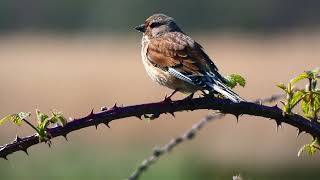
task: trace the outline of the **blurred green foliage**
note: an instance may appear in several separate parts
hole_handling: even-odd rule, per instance
[[[189,31],[202,31],[227,29],[231,31],[234,30],[265,32],[279,31],[285,28],[291,28],[309,26],[318,26],[320,21],[320,1],[306,0],[302,1],[298,0],[242,0],[238,1],[228,0],[200,0],[196,1],[176,0],[155,0],[151,1],[141,0],[57,0],[30,0],[26,1],[16,0],[0,0],[0,31],[27,30],[66,31],[98,31],[127,32],[132,31],[132,27],[143,22],[145,18],[154,13],[161,12],[172,16],[185,28]]]
[[[46,146],[42,153],[31,152],[31,158],[22,153],[9,157],[9,161],[0,160],[0,169],[1,179],[20,180],[36,180],[40,179],[53,180],[59,179],[60,180],[115,179],[126,179],[130,174],[146,156],[150,150],[146,149],[142,150],[135,148],[131,148],[129,153],[126,149],[114,149],[109,147],[99,148],[83,148],[83,146],[65,146],[65,148],[53,147],[55,151],[49,151]],[[171,154],[163,158],[148,170],[141,176],[141,180],[151,179],[156,180],[170,179],[175,180],[213,179],[221,180],[232,179],[232,176],[240,174],[245,179],[251,179],[268,180],[272,179],[291,180],[316,179],[320,176],[320,173],[317,168],[296,166],[293,164],[284,167],[262,168],[256,168],[238,165],[234,165],[227,167],[211,160],[206,159],[199,154],[188,152]],[[39,151],[39,149],[34,149],[32,150]]]

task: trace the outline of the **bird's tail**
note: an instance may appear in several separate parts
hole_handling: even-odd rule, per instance
[[[213,80],[216,82],[210,85],[212,89],[221,94],[225,97],[236,103],[240,102],[245,101],[244,99],[239,96],[239,95],[234,92],[228,87],[223,83],[218,80]]]

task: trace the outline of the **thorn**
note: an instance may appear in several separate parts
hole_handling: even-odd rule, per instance
[[[93,125],[95,126],[95,127],[97,131],[98,125],[98,124]]]
[[[174,118],[175,116],[175,115],[173,111],[169,112]]]
[[[63,134],[62,136],[64,137],[66,141],[68,141],[67,134]]]
[[[152,120],[153,120],[159,117],[161,115],[159,114],[154,114],[150,116],[149,119]]]
[[[166,95],[163,101],[165,103],[172,103],[171,97]]]
[[[304,134],[304,131],[299,129],[297,129],[297,133],[296,137],[298,138],[300,134],[301,135],[303,132]]]
[[[47,146],[50,148],[51,148],[51,144],[52,144],[50,139],[49,139],[44,142],[49,145]]]
[[[156,147],[153,152],[153,155],[156,157],[158,157],[163,153],[160,148]]]
[[[137,115],[134,117],[136,117],[141,120],[142,120],[142,115]]]
[[[234,115],[236,119],[237,123],[239,123],[239,116],[241,115],[237,114],[234,114]]]
[[[110,122],[105,122],[104,124],[109,128],[110,128],[109,123]]]
[[[15,142],[20,142],[22,140],[17,134],[14,141]]]
[[[27,149],[27,148],[21,150],[25,152],[28,157],[29,155]]]
[[[279,127],[282,128],[281,122],[282,124],[282,122],[278,120],[274,120],[276,121],[277,128],[276,126],[277,130],[276,128],[278,134],[278,132]]]
[[[116,102],[112,108],[114,110],[118,109],[117,103]]]
[[[6,160],[8,160],[7,156],[1,156],[0,158],[2,158]]]

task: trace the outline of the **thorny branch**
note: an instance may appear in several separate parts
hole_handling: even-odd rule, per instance
[[[144,159],[137,169],[132,173],[128,179],[129,180],[135,180],[139,179],[140,175],[143,173],[162,156],[169,153],[172,150],[180,144],[188,140],[192,140],[201,129],[210,122],[221,118],[226,114],[209,114],[199,121],[193,125],[191,129],[188,130],[183,134],[182,135],[172,139],[166,144],[161,147],[155,147],[152,153],[148,158]],[[282,97],[284,95],[273,95],[273,96],[263,99],[259,99],[255,101],[254,102],[262,104],[263,103],[270,103],[275,101]]]
[[[275,120],[279,127],[282,123],[286,123],[298,128],[298,134],[304,131],[315,137],[320,138],[320,125],[316,122],[312,122],[297,114],[285,114],[278,106],[267,106],[250,102],[233,103],[229,100],[225,99],[210,97],[203,97],[199,98],[172,101],[168,99],[158,102],[127,106],[119,107],[116,105],[109,109],[105,109],[101,112],[95,113],[93,111],[87,116],[78,119],[74,119],[63,126],[59,126],[47,129],[48,138],[49,140],[58,136],[62,136],[67,137],[67,134],[73,131],[92,126],[97,126],[102,123],[106,124],[109,128],[109,123],[114,120],[122,119],[128,117],[136,117],[140,118],[145,115],[150,115],[154,118],[158,117],[162,114],[167,113],[174,115],[175,112],[186,111],[190,111],[202,109],[217,110],[222,113],[235,115],[237,118],[241,115],[250,115],[263,117]],[[29,147],[44,141],[45,140],[39,140],[38,134],[33,135],[21,138],[17,136],[13,142],[0,146],[0,158],[7,159],[7,155],[17,151],[22,151],[26,152]]]

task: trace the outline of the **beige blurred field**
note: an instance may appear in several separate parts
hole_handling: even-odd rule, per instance
[[[36,108],[46,112],[53,108],[62,110],[67,117],[78,117],[86,115],[93,107],[98,111],[101,106],[110,106],[116,103],[126,105],[162,100],[171,91],[152,82],[147,76],[142,65],[140,57],[140,34],[134,34],[127,36],[113,36],[105,34],[93,35],[80,35],[14,34],[0,36],[0,116],[21,111],[32,111]],[[272,35],[250,35],[222,34],[192,35],[196,40],[201,43],[224,75],[235,73],[243,75],[247,81],[247,87],[235,90],[249,101],[281,92],[275,85],[280,82],[286,82],[299,73],[320,66],[320,33],[301,32]],[[281,166],[293,164],[319,165],[319,156],[313,158],[306,156],[298,158],[296,154],[300,146],[309,140],[310,136],[304,135],[296,140],[296,129],[286,125],[277,133],[275,122],[264,119],[242,116],[237,124],[234,117],[226,116],[225,118],[211,123],[199,133],[196,139],[180,146],[174,154],[185,151],[193,151],[221,164],[231,164],[238,163],[250,166]],[[144,149],[144,152],[150,152],[153,146],[164,144],[172,138],[184,132],[210,111],[199,111],[178,113],[175,118],[167,115],[151,122],[141,121],[135,118],[129,118],[111,123],[111,130],[101,125],[97,131],[93,127],[72,133],[69,138],[71,144],[75,142],[101,148],[106,150],[110,147],[125,151],[135,148]],[[32,133],[29,127],[18,128],[8,124],[0,128],[0,145],[10,141],[17,134],[26,135]],[[41,150],[53,155],[55,152],[41,146],[34,146],[30,153],[35,153]],[[69,145],[60,138],[53,141],[56,147],[62,149]],[[183,97],[178,94],[177,99]]]

